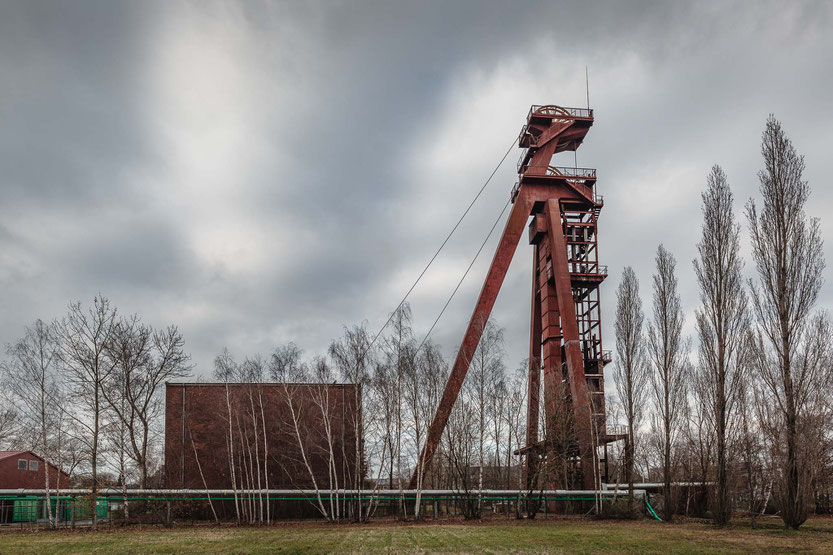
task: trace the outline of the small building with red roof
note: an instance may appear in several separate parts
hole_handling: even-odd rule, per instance
[[[20,450],[16,451],[0,451],[0,489],[45,489],[45,474],[47,467],[50,473],[49,477],[50,489],[56,488],[56,484],[62,488],[68,487],[69,476],[64,472],[31,451]]]

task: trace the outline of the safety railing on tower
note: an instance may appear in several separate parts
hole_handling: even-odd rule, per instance
[[[598,351],[596,344],[598,340],[593,340],[594,345],[592,347],[588,347],[592,352],[586,353],[586,357],[590,360],[597,361],[601,361],[605,364],[608,364],[612,362],[612,351],[606,350]]]
[[[565,167],[547,166],[547,175],[570,177],[589,179],[596,179],[596,169],[589,168],[569,167]]]
[[[568,262],[568,270],[571,274],[594,275],[599,275],[606,276],[608,273],[608,265],[600,265],[593,262],[582,261],[580,262]]]
[[[593,113],[592,109],[563,107],[551,105],[533,105],[530,110],[527,117],[527,123],[522,128],[518,138],[518,145],[523,148],[538,147],[541,131],[538,125],[530,126],[535,118],[542,119],[549,119],[563,121],[566,125],[577,120],[593,120]]]
[[[531,166],[526,164],[522,158],[518,163],[518,174],[522,173],[526,175],[534,175],[580,179],[596,179],[596,169],[592,168],[551,166]]]
[[[528,113],[527,120],[533,116],[548,117],[560,117],[583,118],[588,119],[593,117],[593,109],[564,107],[552,105],[533,105]]]

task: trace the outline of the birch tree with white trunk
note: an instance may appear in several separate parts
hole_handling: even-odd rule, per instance
[[[2,365],[3,374],[13,403],[27,424],[28,432],[39,439],[36,449],[45,460],[44,485],[48,518],[51,529],[57,527],[57,516],[53,514],[51,499],[49,461],[54,460],[57,454],[53,448],[63,410],[59,403],[63,397],[61,377],[58,367],[59,363],[58,344],[54,324],[49,324],[37,319],[32,326],[26,328],[24,336],[7,349],[10,360]],[[57,488],[59,484],[52,484]]]

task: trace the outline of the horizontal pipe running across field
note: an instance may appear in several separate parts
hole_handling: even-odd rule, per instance
[[[713,486],[715,482],[672,482],[671,487],[692,487]],[[634,483],[634,488],[639,489],[653,489],[664,488],[665,484],[660,482],[655,483]],[[625,483],[616,484],[614,483],[602,484],[602,486],[605,490],[612,490],[618,487],[619,490],[627,490],[629,484]]]
[[[456,490],[421,490],[375,489],[370,488],[361,490],[351,489],[329,490],[299,489],[236,489],[237,495],[251,495],[260,494],[284,496],[312,496],[319,495],[323,497],[336,496],[340,497],[361,495],[367,497],[377,496],[390,497],[416,497],[419,492],[424,497],[447,496],[472,496],[481,495],[485,498],[496,498],[537,497],[598,496],[603,497],[624,496],[627,492],[621,488],[618,492],[614,490],[489,490],[463,492]],[[163,496],[180,497],[196,495],[205,496],[233,496],[236,490],[226,489],[127,489],[107,488],[98,490],[97,495],[102,497],[121,498],[125,496],[129,498]],[[44,489],[0,489],[0,496],[44,496]],[[92,490],[85,488],[80,489],[60,489],[58,493],[62,496],[80,496],[92,494]],[[645,490],[634,490],[635,497],[644,497]]]

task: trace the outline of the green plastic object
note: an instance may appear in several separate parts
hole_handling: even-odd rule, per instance
[[[652,516],[658,521],[662,522],[662,519],[658,516],[648,500],[647,495],[645,498],[645,502],[648,509]]]

